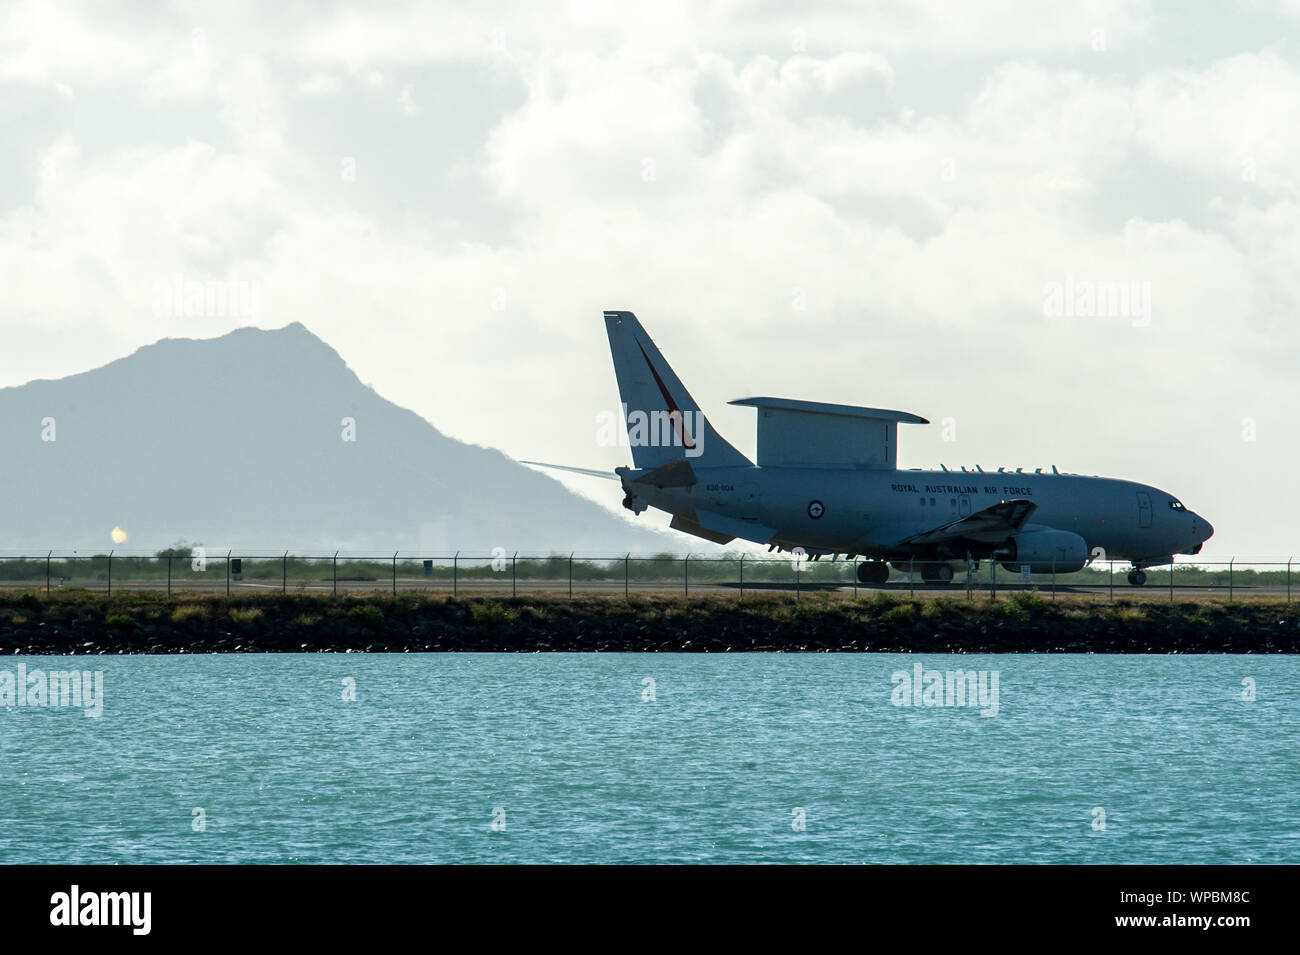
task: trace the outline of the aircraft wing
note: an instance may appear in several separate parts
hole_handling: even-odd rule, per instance
[[[1019,530],[1037,507],[1035,502],[1023,499],[1013,499],[1003,501],[977,512],[933,529],[904,539],[900,544],[939,544],[962,539],[984,543],[997,543]]]

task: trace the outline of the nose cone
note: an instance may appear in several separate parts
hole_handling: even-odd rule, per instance
[[[1183,553],[1195,555],[1199,553],[1204,542],[1213,536],[1214,530],[1210,523],[1198,515],[1192,513],[1192,532],[1193,546]]]

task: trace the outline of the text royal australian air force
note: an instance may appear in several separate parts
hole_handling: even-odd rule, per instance
[[[890,489],[896,493],[918,494],[922,493],[937,494],[956,494],[961,495],[982,493],[992,495],[1027,497],[1032,496],[1032,490],[1029,486],[995,485],[986,485],[982,487],[975,485],[930,484],[918,485],[914,483],[890,483]]]

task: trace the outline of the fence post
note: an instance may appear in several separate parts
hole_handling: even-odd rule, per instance
[[[338,551],[336,551],[332,558],[333,572],[333,593],[337,595],[337,561]]]
[[[287,549],[282,558],[282,593],[287,593]]]
[[[171,591],[171,568],[172,558],[170,554],[167,557],[167,592],[170,597]]]
[[[1052,566],[1052,600],[1056,601],[1056,577],[1055,560],[1053,557]]]
[[[1110,602],[1113,602],[1113,559],[1109,563],[1108,579],[1109,593],[1109,598]]]
[[[228,553],[226,559],[226,595],[230,596],[230,563],[231,551],[228,550]]]
[[[996,559],[990,555],[989,563],[990,571],[990,588],[989,593],[991,601],[996,599],[996,584],[995,580],[996,570]]]
[[[743,570],[744,558],[745,556],[743,552],[740,557],[739,572],[739,593],[741,597],[743,597],[744,589]]]
[[[517,581],[516,568],[517,552],[513,552],[511,564],[512,572],[512,597],[517,596]]]
[[[630,552],[625,553],[625,598],[629,596],[629,568]]]
[[[1287,575],[1286,580],[1287,598],[1287,602],[1291,603],[1291,568],[1292,558],[1289,558],[1287,564]]]
[[[689,553],[686,553],[684,560],[684,598],[689,598]]]
[[[1236,557],[1230,559],[1229,566],[1229,602],[1232,602],[1233,596],[1233,565]]]
[[[107,561],[107,593],[111,595],[111,582],[112,560],[114,551],[110,551]]]
[[[395,597],[397,591],[396,584],[396,564],[397,556],[399,552],[395,552],[392,559],[392,592]]]
[[[568,561],[568,594],[570,599],[572,599],[573,593],[573,552],[570,553]]]
[[[51,587],[51,559],[52,551],[47,553],[46,569],[47,597],[50,593]],[[169,587],[169,593],[170,591],[170,585]]]
[[[858,576],[857,572],[858,560],[855,556],[852,562],[852,580],[853,596],[855,600],[857,597],[857,590]]]
[[[914,557],[910,557],[908,574],[909,578],[909,597],[914,599]]]
[[[1172,604],[1174,597],[1174,575],[1175,563],[1172,559],[1171,561],[1169,573],[1170,573],[1170,585],[1169,587],[1170,601]]]
[[[453,557],[453,595],[454,597],[458,595],[458,556],[459,552],[457,551]]]

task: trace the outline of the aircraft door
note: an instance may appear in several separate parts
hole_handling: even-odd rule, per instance
[[[1146,528],[1150,528],[1152,521],[1152,509],[1150,497],[1148,493],[1143,491],[1137,491],[1139,522],[1139,527]]]
[[[968,516],[971,512],[970,495],[961,495],[959,498],[959,515],[962,517]]]

